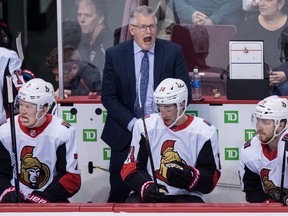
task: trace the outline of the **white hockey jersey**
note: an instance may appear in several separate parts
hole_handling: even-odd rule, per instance
[[[23,85],[24,81],[23,77],[18,74],[20,72],[21,68],[22,62],[15,51],[0,47],[0,97],[0,126],[6,119],[6,115],[3,104],[3,91],[2,91],[5,77],[4,76],[5,70],[9,60],[8,72],[9,70],[11,77],[12,75],[12,81],[14,85],[17,89],[21,86]]]
[[[169,192],[169,195],[177,195],[181,194],[194,195],[202,197],[202,193],[210,193],[214,188],[220,177],[220,168],[219,149],[216,128],[201,118],[192,116],[188,116],[187,122],[179,127],[173,127],[170,129],[165,125],[160,115],[156,113],[149,116],[145,120],[147,126],[148,136],[152,154],[157,179],[159,184],[166,186]],[[130,149],[130,152],[121,172],[122,177],[133,188],[138,188],[134,185],[138,184],[138,169],[146,170],[152,179],[152,174],[151,165],[148,159],[147,150],[145,145],[141,145],[141,135],[145,136],[143,122],[140,118],[136,122],[133,129],[133,136]],[[172,161],[180,161],[199,170],[200,174],[200,180],[195,189],[191,192],[171,186],[167,184],[167,168]]]
[[[248,142],[241,148],[240,159],[239,173],[242,190],[246,193],[246,200],[249,202],[263,202],[269,199],[272,199],[279,202],[282,171],[283,156],[285,140],[287,140],[288,136],[287,130],[281,135],[277,151],[271,152],[268,149],[266,144],[262,144],[257,136]],[[284,186],[284,196],[288,194],[288,168],[287,164],[288,154],[286,151],[285,167]]]
[[[80,189],[80,173],[78,169],[78,161],[77,146],[75,134],[75,130],[70,124],[55,116],[47,115],[47,121],[40,128],[27,128],[22,125],[19,119],[19,114],[15,118],[15,127],[17,146],[17,155],[20,189],[26,197],[34,191],[42,192],[41,196],[52,202],[57,202],[65,200],[75,194]],[[12,149],[10,127],[10,121],[0,127],[0,194],[7,188],[14,184],[14,179],[12,179]]]

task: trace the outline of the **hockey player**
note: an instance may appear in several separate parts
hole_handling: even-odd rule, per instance
[[[240,161],[240,167],[239,172],[242,189],[245,192],[247,201],[252,203],[261,202],[282,202],[283,200],[280,201],[281,179],[284,145],[288,137],[287,125],[288,111],[288,99],[282,98],[276,96],[269,96],[258,103],[252,115],[252,122],[255,126],[257,135],[250,140],[241,148]],[[284,190],[283,197],[288,196],[288,177],[287,168],[286,166]]]
[[[75,129],[68,123],[57,117],[47,113],[54,100],[53,92],[54,93],[53,87],[50,83],[38,78],[29,81],[22,86],[19,91],[19,108],[20,114],[15,116],[15,127],[17,152],[18,170],[18,176],[20,188],[20,197],[22,202],[37,203],[60,202],[68,202],[68,198],[72,196],[79,190],[81,181],[80,178],[80,173],[78,169],[77,150],[77,146],[75,134]],[[5,203],[11,203],[16,202],[11,157],[12,153],[12,149],[10,127],[10,121],[0,126],[0,202]]]
[[[5,22],[1,20],[0,23],[0,125],[4,123],[9,116],[7,112],[8,106],[7,92],[6,83],[6,75],[10,75],[12,78],[14,90],[14,95],[17,96],[17,90],[27,81],[34,78],[34,75],[30,70],[21,70],[22,62],[17,53],[11,49],[12,35],[9,27]]]
[[[24,83],[22,76],[20,76],[21,69],[21,65],[22,63],[18,56],[16,52],[3,47],[0,47],[0,95],[0,125],[4,123],[6,121],[7,115],[5,111],[5,108],[7,108],[8,104],[6,96],[7,96],[6,83],[6,75],[8,75],[12,76],[12,80],[15,87],[15,92],[14,90],[15,95],[17,91],[16,89],[19,89]]]
[[[127,202],[195,202],[203,203],[202,194],[210,193],[214,188],[220,177],[220,168],[219,149],[215,127],[201,118],[185,114],[188,97],[187,87],[183,81],[179,79],[167,78],[159,84],[154,93],[154,100],[158,109],[158,113],[154,113],[144,119],[147,127],[147,137],[144,132],[144,123],[142,119],[138,119],[134,125],[132,141],[128,157],[122,168],[121,175],[124,181],[130,186],[133,191],[128,198]],[[145,138],[148,138],[151,149],[153,162],[155,166],[155,170],[151,170],[151,165],[149,159],[149,154],[147,150]],[[155,171],[157,182],[151,180]]]

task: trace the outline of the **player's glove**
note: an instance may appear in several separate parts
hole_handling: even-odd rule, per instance
[[[3,192],[0,197],[0,202],[3,203],[18,203],[18,200],[16,200],[16,191],[15,187],[10,187],[3,191]],[[19,195],[19,200],[22,204],[25,200],[24,199],[24,196],[22,192],[20,190]]]
[[[157,188],[153,181],[148,181],[143,184],[141,188],[141,197],[143,202],[148,203],[157,203],[162,202],[165,196],[168,192],[167,188],[163,185],[156,185],[158,186]]]
[[[33,193],[29,194],[25,201],[28,203],[40,203],[42,204],[49,203],[51,202],[47,199],[32,192]]]
[[[165,165],[168,166],[167,173],[167,180],[169,185],[177,188],[189,190],[187,191],[193,191],[200,179],[200,174],[198,170],[181,162],[176,161]]]

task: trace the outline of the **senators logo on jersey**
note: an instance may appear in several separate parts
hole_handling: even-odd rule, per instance
[[[174,150],[175,140],[166,140],[162,145],[161,152],[161,156],[160,169],[156,170],[156,177],[163,181],[167,183],[167,173],[168,167],[172,167],[177,166],[177,163],[174,162],[180,162],[186,164],[186,163],[180,156],[177,151]]]
[[[269,177],[270,169],[262,169],[260,173],[261,178],[263,186],[263,187],[265,191],[269,196],[275,200],[280,200],[280,187],[277,187],[274,183]],[[285,187],[283,190],[284,196],[288,195],[288,191]]]
[[[22,183],[27,186],[34,189],[38,189],[41,188],[47,183],[50,176],[50,171],[48,166],[40,161],[39,160],[38,158],[33,156],[33,153],[34,147],[30,146],[27,146],[22,149],[20,157],[21,161],[21,168],[20,179],[21,183]]]

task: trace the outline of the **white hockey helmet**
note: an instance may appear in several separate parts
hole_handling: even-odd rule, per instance
[[[18,98],[24,101],[38,105],[37,106],[37,111],[41,110],[39,109],[41,108],[47,104],[49,109],[52,105],[54,101],[54,89],[51,83],[47,82],[42,79],[38,78],[33,78],[35,79],[32,79],[26,83],[19,89]]]
[[[288,100],[285,98],[281,98],[275,95],[271,96],[270,96],[264,99],[258,103],[254,111],[253,116],[263,119],[271,119],[276,121],[278,120],[279,121],[283,119],[287,119],[288,121]]]
[[[252,115],[252,124],[256,126],[257,118],[264,119],[269,119],[274,120],[275,129],[274,130],[274,135],[272,139],[268,142],[266,144],[270,143],[273,139],[287,129],[288,125],[287,123],[288,119],[288,100],[285,98],[281,98],[277,95],[273,95],[266,98],[262,100],[257,104],[255,109]],[[277,130],[280,124],[281,119],[282,120],[286,120],[286,122],[285,126],[282,131],[281,131],[277,133]]]
[[[181,79],[167,78],[161,82],[158,86],[154,92],[154,102],[157,104],[176,104],[178,109],[178,105],[180,105],[184,100],[185,102],[185,106],[186,108],[188,97],[188,90],[186,85]]]
[[[154,101],[156,105],[159,104],[176,104],[178,113],[178,117],[176,119],[173,123],[173,124],[169,125],[169,128],[176,124],[176,123],[183,115],[184,114],[187,107],[188,95],[188,90],[186,85],[185,82],[180,79],[171,78],[167,78],[164,80],[159,84],[154,92]],[[183,112],[180,115],[181,106],[182,102],[185,101]]]

